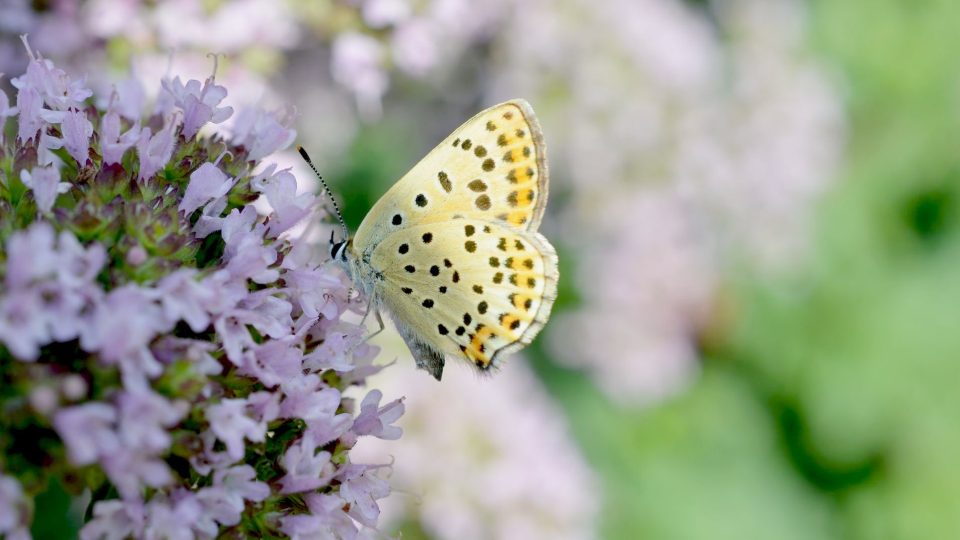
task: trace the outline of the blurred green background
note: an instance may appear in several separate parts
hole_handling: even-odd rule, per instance
[[[521,378],[528,391],[545,395],[543,422],[560,435],[538,453],[546,463],[563,444],[585,465],[584,480],[523,488],[527,498],[552,489],[581,491],[578,506],[541,531],[496,525],[513,511],[463,498],[464,514],[483,509],[476,538],[834,538],[893,539],[960,538],[960,330],[960,60],[960,4],[954,0],[880,0],[752,1],[613,0],[606,2],[356,2],[279,3],[299,30],[295,40],[244,42],[228,52],[221,80],[230,90],[249,76],[265,89],[253,98],[296,106],[301,144],[316,150],[353,230],[375,200],[442,137],[477,110],[506,97],[525,96],[542,116],[552,166],[550,214],[543,230],[559,248],[563,281],[551,324],[519,363],[532,366],[535,377]],[[166,36],[153,2],[137,7],[152,38],[102,30],[78,2],[35,2],[8,8],[33,12],[24,22],[0,21],[7,73],[16,73],[15,33],[69,20],[97,46],[93,51],[39,51],[93,75],[99,65],[117,74],[151,54],[163,59],[169,46],[201,52],[223,45]],[[385,445],[410,496],[389,516],[407,539],[456,537],[429,511],[431,487],[417,483],[419,472],[401,473],[404,453]],[[392,388],[409,396],[405,443],[430,456],[431,434],[460,428],[424,425],[417,407],[444,407],[402,380]],[[646,214],[649,191],[670,193],[667,216],[681,225],[661,230],[660,214]],[[499,400],[498,379],[465,378],[473,399]],[[400,358],[393,372],[412,372],[412,362],[386,340],[387,358]],[[826,101],[806,103],[811,69]],[[789,235],[767,220],[800,214]],[[447,490],[485,493],[449,474]],[[200,11],[211,17],[232,2],[204,2]],[[731,172],[703,185],[698,178],[721,169]],[[501,458],[478,451],[478,469]],[[689,148],[701,143],[714,153],[702,159]],[[580,478],[559,465],[550,470],[559,478]],[[508,436],[504,447],[541,442]],[[501,428],[512,421],[508,406],[495,421]],[[505,469],[523,482],[524,464]],[[767,209],[755,185],[773,193]],[[753,234],[775,232],[757,248]],[[649,270],[667,259],[679,269]],[[751,173],[759,184],[735,183]],[[582,340],[583,351],[563,340]]]

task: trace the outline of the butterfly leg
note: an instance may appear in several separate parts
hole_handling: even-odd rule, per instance
[[[369,334],[364,338],[362,342],[365,343],[378,335],[386,328],[379,310],[373,307],[374,314],[379,327],[378,329]]]
[[[376,291],[374,291],[367,305],[367,308],[359,324],[362,327],[366,328],[365,323],[372,310],[373,312],[379,327],[378,329],[367,335],[358,343],[365,343],[372,339],[382,332],[385,328],[385,326],[380,311],[376,306]]]

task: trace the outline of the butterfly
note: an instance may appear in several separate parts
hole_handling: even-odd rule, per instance
[[[484,373],[500,366],[503,358],[529,345],[547,322],[557,293],[558,261],[554,247],[538,231],[548,196],[548,172],[542,131],[530,105],[520,98],[487,108],[463,124],[424,157],[373,206],[351,239],[344,228],[344,239],[336,242],[331,234],[330,257],[342,266],[365,296],[383,330],[380,310],[387,311],[418,365],[440,381],[446,358],[463,358]],[[297,147],[304,159],[313,167],[304,149]]]

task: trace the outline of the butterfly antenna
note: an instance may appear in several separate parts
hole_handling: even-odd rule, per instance
[[[313,171],[321,183],[328,200],[330,200],[333,206],[334,211],[343,231],[343,237],[346,241],[349,235],[348,230],[339,207],[334,197],[332,192],[320,174],[307,153],[303,147],[298,144],[297,149],[299,153]]]

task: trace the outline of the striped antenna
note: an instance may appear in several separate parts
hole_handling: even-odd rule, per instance
[[[337,218],[343,230],[343,238],[345,242],[349,236],[347,227],[345,223],[338,205],[329,187],[320,174],[307,153],[302,146],[297,145],[297,149],[299,153],[313,171],[321,183],[328,199],[332,204]]]

